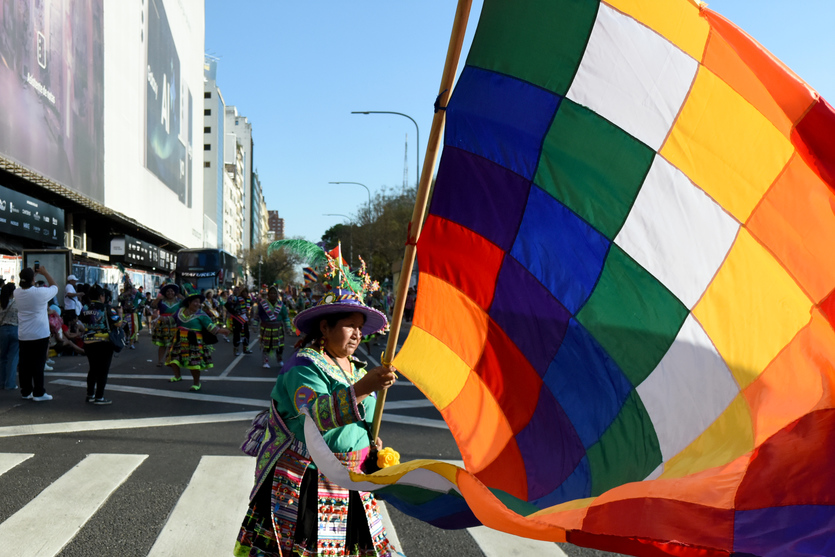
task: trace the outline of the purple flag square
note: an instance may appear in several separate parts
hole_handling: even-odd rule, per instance
[[[517,443],[524,462],[527,479],[529,501],[543,497],[555,491],[573,472],[585,454],[583,446],[571,422],[550,391],[544,386],[540,390],[539,399],[536,409],[529,423],[516,437]]]
[[[489,314],[526,357],[540,376],[544,377],[551,362],[559,349],[568,327],[571,316],[569,312],[533,275],[511,256],[506,256],[498,278],[494,299]]]

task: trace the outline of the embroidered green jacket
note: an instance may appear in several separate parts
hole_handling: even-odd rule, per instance
[[[352,360],[351,370],[347,374],[328,362],[317,350],[305,348],[298,351],[286,365],[277,379],[271,395],[275,402],[279,414],[296,439],[304,442],[302,407],[307,406],[325,440],[332,451],[338,453],[358,450],[369,447],[369,433],[376,404],[376,396],[371,394],[358,404],[353,386],[365,373],[365,363],[358,360]]]

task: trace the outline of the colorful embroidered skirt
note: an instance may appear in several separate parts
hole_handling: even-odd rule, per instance
[[[170,345],[177,330],[176,322],[173,315],[160,315],[153,329],[152,336],[152,341],[156,346],[166,347]]]
[[[260,331],[260,343],[262,352],[267,353],[275,351],[280,355],[283,353],[285,341],[285,336],[284,327],[280,325],[276,327],[269,327],[261,326]]]
[[[202,333],[181,328],[177,328],[166,361],[166,365],[176,365],[182,368],[197,370],[204,370],[213,367],[212,358],[212,347],[203,343]]]
[[[139,315],[135,313],[125,313],[123,318],[125,334],[128,341],[131,342],[137,339],[140,328]]]
[[[270,475],[272,482],[265,481],[251,502],[236,543],[234,553],[236,557],[328,556],[391,557],[396,551],[386,537],[376,500],[371,493],[348,491],[332,483],[314,468],[309,467],[310,459],[303,444],[294,440],[278,459]],[[349,453],[336,453],[337,457],[353,470],[358,470],[367,454],[368,450]]]

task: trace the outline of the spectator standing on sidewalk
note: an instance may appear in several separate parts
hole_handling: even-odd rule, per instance
[[[38,272],[46,278],[48,286],[41,288],[33,288],[34,284],[35,271],[29,267],[25,268],[19,273],[20,281],[15,297],[18,310],[19,327],[18,332],[20,350],[19,355],[19,374],[22,398],[40,402],[51,400],[53,397],[45,392],[44,383],[44,367],[46,363],[50,332],[47,311],[47,303],[58,294],[58,289],[52,277],[44,266],[40,266]]]
[[[64,305],[62,314],[63,320],[65,324],[69,323],[74,317],[76,318],[81,314],[82,306],[78,293],[75,287],[78,279],[75,275],[71,274],[67,277],[67,283],[65,287]]]
[[[6,283],[0,290],[0,382],[4,389],[17,389],[17,373],[19,354],[18,327],[18,312],[14,297],[15,283]]]

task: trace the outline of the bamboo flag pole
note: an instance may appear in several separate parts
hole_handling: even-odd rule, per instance
[[[415,206],[409,227],[409,235],[397,288],[390,332],[382,361],[384,365],[390,364],[394,356],[399,335],[408,290],[416,253],[416,243],[420,235],[430,191],[431,184],[441,142],[445,120],[445,110],[437,110],[434,116],[423,164],[421,179],[416,196]],[[471,7],[472,0],[459,0],[451,34],[449,45],[439,92],[438,106],[447,107],[457,69]],[[376,439],[379,433],[387,389],[378,392],[375,412],[372,427],[372,440]]]

